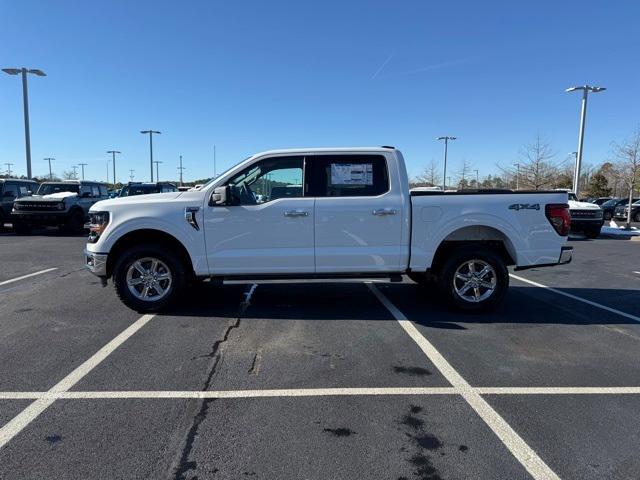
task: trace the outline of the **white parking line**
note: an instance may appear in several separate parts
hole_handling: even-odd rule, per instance
[[[199,391],[109,391],[19,392],[0,392],[0,400],[43,399],[200,399],[210,398],[223,399],[248,398],[292,397],[349,396],[449,395],[458,395],[462,392],[455,387],[361,387],[355,388],[282,389],[245,390]],[[640,387],[470,387],[481,395],[640,395]]]
[[[636,394],[640,394],[640,387],[476,387],[475,389],[478,393],[483,394],[514,395],[603,395]]]
[[[416,328],[410,320],[399,310],[371,283],[366,284],[378,299],[390,312],[406,332],[418,345],[429,359],[475,411],[531,475],[534,479],[545,480],[559,480],[558,476],[512,428],[450,364],[437,350]]]
[[[18,277],[0,282],[0,286],[1,286],[19,281],[28,278],[46,273],[59,269],[56,267],[53,268],[50,268],[29,274]]]
[[[0,429],[0,449],[19,433],[32,421],[51,405],[60,395],[70,389],[117,348],[153,318],[155,315],[144,315],[103,347],[91,357],[45,393],[53,394],[39,398],[32,403]]]
[[[373,388],[331,388],[309,389],[274,389],[252,390],[206,391],[89,391],[41,392],[0,392],[0,399],[42,399],[46,398],[61,399],[195,399],[214,398],[219,399],[234,398],[300,397],[337,396],[426,395],[454,395],[459,393],[454,387],[375,387]]]
[[[596,302],[591,301],[575,295],[541,284],[510,273],[510,277],[528,284],[548,290],[560,295],[564,296],[583,303],[599,308],[635,321],[640,323],[640,317],[615,309]]]

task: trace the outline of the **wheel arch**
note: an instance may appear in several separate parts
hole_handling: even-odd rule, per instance
[[[441,242],[435,252],[429,271],[434,272],[438,272],[449,254],[457,248],[474,246],[486,248],[491,250],[498,254],[504,261],[506,265],[516,265],[516,250],[513,244],[507,235],[500,230],[494,227],[483,225],[473,225],[459,228],[448,234]]]
[[[127,249],[135,245],[148,244],[161,245],[167,248],[167,250],[176,253],[190,275],[194,275],[193,263],[188,251],[181,241],[169,233],[160,230],[148,228],[130,231],[123,235],[114,243],[109,252],[107,259],[107,278],[112,276],[114,267],[120,255]]]

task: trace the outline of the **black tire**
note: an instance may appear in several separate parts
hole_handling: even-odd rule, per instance
[[[82,210],[77,209],[71,212],[70,216],[66,222],[61,228],[62,230],[70,233],[79,234],[84,232],[84,228],[85,218],[84,214]]]
[[[636,222],[640,222],[640,212],[636,212],[636,214],[634,216],[634,221]]]
[[[608,212],[605,212],[604,215],[604,220],[611,220],[613,217],[612,213]]]
[[[117,295],[124,304],[130,308],[141,313],[156,312],[163,310],[179,297],[187,281],[187,275],[185,266],[177,256],[167,252],[167,249],[159,245],[137,245],[123,252],[117,260],[113,272],[113,280]],[[153,258],[161,261],[170,273],[171,281],[167,289],[166,294],[157,300],[142,300],[132,293],[127,283],[127,273],[135,262],[147,258]]]
[[[492,249],[484,247],[466,246],[458,249],[447,259],[442,268],[440,278],[440,288],[445,294],[450,306],[458,310],[470,312],[482,312],[495,308],[503,299],[508,289],[509,281],[509,274],[504,259]],[[471,300],[463,298],[458,292],[463,289],[465,283],[455,277],[458,269],[464,270],[471,260],[480,265],[487,264],[493,269],[482,278],[487,283],[494,283],[492,290],[482,286],[478,286],[481,300]],[[482,298],[486,292],[491,292],[486,297]]]
[[[13,229],[16,234],[23,235],[30,235],[32,231],[32,227],[29,224],[21,222],[13,222]]]
[[[601,231],[601,227],[596,227],[598,228],[590,228],[585,230],[584,233],[587,238],[591,239],[595,239],[599,236]]]

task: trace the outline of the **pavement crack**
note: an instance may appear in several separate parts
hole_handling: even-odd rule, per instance
[[[172,475],[169,476],[176,480],[185,480],[188,472],[197,469],[197,462],[190,460],[191,451],[198,434],[199,427],[206,418],[209,410],[210,405],[215,399],[202,399],[197,407],[190,426],[182,442],[182,448],[171,466]],[[210,353],[204,356],[213,358],[202,389],[204,391],[208,390],[210,386],[217,369],[221,356],[220,350],[222,346],[229,338],[232,331],[240,326],[242,317],[250,305],[251,299],[258,284],[252,284],[244,294],[244,299],[240,304],[236,318],[232,324],[228,325],[221,339],[215,341],[212,346]]]

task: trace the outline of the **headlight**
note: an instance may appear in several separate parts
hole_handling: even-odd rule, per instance
[[[110,217],[109,212],[89,212],[89,223],[88,227],[90,231],[89,239],[88,239],[90,243],[96,243],[104,231],[109,223]]]

